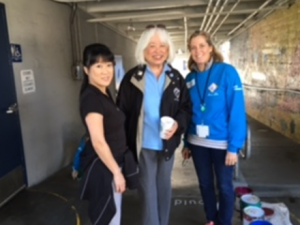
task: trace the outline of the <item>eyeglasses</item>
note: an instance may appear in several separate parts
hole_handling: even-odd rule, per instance
[[[166,29],[166,26],[163,24],[155,24],[157,25],[149,24],[151,25],[147,25],[145,29],[151,29],[155,28]]]

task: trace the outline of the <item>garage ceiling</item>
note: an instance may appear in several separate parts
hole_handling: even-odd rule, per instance
[[[186,48],[187,39],[192,32],[196,30],[204,30],[209,32],[213,35],[214,41],[218,44],[231,39],[244,31],[276,10],[288,7],[297,0],[56,0],[57,2],[76,3],[82,9],[94,17],[86,22],[92,23],[104,23],[126,36],[132,39],[137,40],[147,25],[152,24],[164,24],[170,33],[177,48],[185,50]]]

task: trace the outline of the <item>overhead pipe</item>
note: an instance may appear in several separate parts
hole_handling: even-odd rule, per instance
[[[228,0],[225,0],[218,13],[211,25],[209,29],[208,30],[209,33],[213,27],[218,19],[220,15],[220,13],[222,13],[224,9],[225,5],[226,6],[228,2]]]
[[[211,35],[214,36],[215,34],[223,24],[229,16],[240,2],[242,0],[237,0],[237,2],[235,3],[227,14],[219,24],[218,26]]]
[[[272,0],[266,0],[257,10],[252,13],[244,20],[238,25],[227,34],[230,35],[233,33],[243,25],[255,15],[262,9],[266,7],[271,1],[272,3]]]
[[[237,36],[241,34],[253,26],[257,23],[261,21],[276,10],[277,9],[284,9],[288,7],[282,7],[282,5],[290,1],[288,0],[280,0],[277,2],[277,6],[269,8],[269,11],[262,16],[259,20],[257,20],[250,24],[242,30],[233,35],[234,36],[229,37],[227,36],[228,38],[224,40],[219,42],[217,45],[219,45],[223,42],[224,42],[228,41]]]
[[[83,72],[81,62],[81,46],[79,34],[80,33],[79,28],[79,22],[77,14],[78,8],[78,7],[77,3],[73,3],[71,6],[70,25],[70,32],[72,56],[72,60],[71,73],[73,78],[77,80],[81,79],[83,74],[81,73]]]
[[[75,33],[74,27],[74,23],[76,14],[77,6],[76,4],[72,4],[71,6],[70,23],[70,34],[71,44],[72,58],[72,60],[73,58],[72,63],[75,64],[77,57],[77,53],[75,39],[74,33]]]
[[[250,13],[256,11],[257,11],[256,7],[255,9],[247,9],[237,10],[232,12],[231,15],[237,15],[241,14]],[[202,13],[203,14],[196,13],[194,13],[192,14],[183,15],[188,17],[186,18],[197,18],[202,17],[206,14]],[[267,7],[260,10],[261,11],[268,11],[274,9],[273,7]],[[275,9],[281,9],[285,8],[286,7],[276,6]],[[220,13],[220,15],[225,15],[229,12],[227,11]],[[216,15],[219,13],[209,13],[206,15]]]
[[[148,15],[140,15],[135,17],[135,22],[144,22],[155,21],[174,20],[178,20],[183,17],[192,18],[199,18],[203,17],[208,16],[218,15],[218,11],[217,13],[199,13],[185,14],[179,13],[175,15],[165,16],[165,14],[155,14],[156,16],[151,15],[150,19]],[[124,22],[124,20],[131,20],[133,16],[127,15],[126,16],[112,17],[103,17],[91,19],[87,20],[87,22],[100,22],[119,21]],[[231,15],[235,15],[249,13],[256,11],[258,9],[246,9],[242,10],[239,10],[231,12]],[[266,11],[274,8],[272,7],[268,7],[260,10],[261,11]],[[224,11],[226,12],[221,12],[220,15],[225,15],[229,13],[228,11]],[[283,7],[276,7],[276,9],[285,8]],[[162,15],[161,16],[157,16],[158,15]]]
[[[205,29],[204,27],[204,31],[208,31],[207,30],[209,27],[211,21],[213,17],[213,15],[211,15],[207,23]],[[222,0],[218,0],[213,9],[212,13],[214,14],[215,13],[217,8],[221,1]]]
[[[110,2],[88,3],[85,7],[86,11],[90,13],[108,12],[127,11],[143,10],[158,9],[175,8],[193,6],[205,5],[208,4],[204,1],[198,0],[186,0],[184,1],[180,0],[164,1],[154,0],[152,1],[126,1]]]
[[[188,36],[188,30],[187,21],[187,17],[184,17],[184,33],[185,31],[184,35],[185,33],[184,41],[184,45],[185,47],[184,52],[187,53],[187,46],[188,40],[187,42]]]
[[[78,15],[79,15],[76,11],[75,23],[76,21],[76,25],[75,29],[76,28],[75,34],[76,40],[75,38],[77,45],[77,61],[80,66],[82,60],[81,59],[81,40],[80,36],[81,38],[80,23]]]
[[[205,25],[206,19],[207,19],[207,15],[209,12],[211,5],[213,1],[214,0],[210,0],[206,9],[204,16],[204,18],[201,24],[200,30],[202,30]]]

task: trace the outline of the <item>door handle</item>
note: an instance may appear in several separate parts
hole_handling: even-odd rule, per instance
[[[18,108],[17,103],[15,103],[9,107],[6,111],[6,114],[13,114],[18,112]]]

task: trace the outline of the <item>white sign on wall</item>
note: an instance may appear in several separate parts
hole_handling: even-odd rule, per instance
[[[124,68],[123,65],[123,60],[121,55],[115,55],[115,76],[116,90],[118,90],[122,80],[125,74]]]
[[[26,94],[31,93],[36,91],[35,81],[34,76],[34,74],[32,70],[21,70],[21,75],[22,89],[24,94]]]

